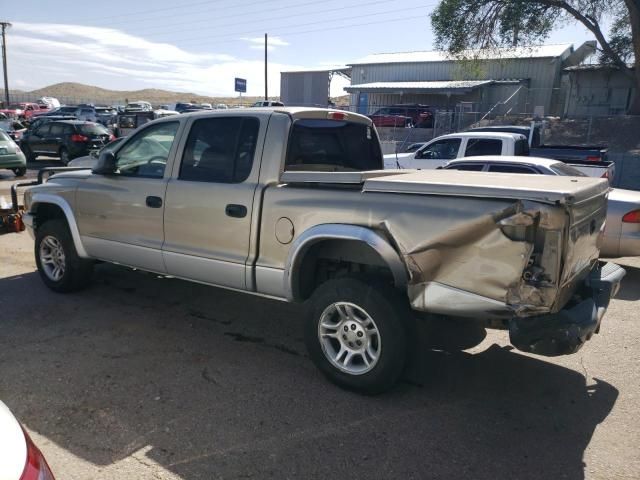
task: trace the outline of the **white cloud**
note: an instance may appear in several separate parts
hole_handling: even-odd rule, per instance
[[[146,40],[112,28],[90,27],[60,24],[36,24],[15,22],[11,31],[9,61],[10,84],[27,88],[37,88],[63,81],[72,81],[120,90],[132,90],[142,88],[157,88],[209,95],[234,95],[234,77],[247,78],[247,95],[261,95],[264,90],[264,67],[262,61],[238,58],[224,53],[200,53],[190,52],[171,44]],[[299,65],[269,63],[269,94],[279,95],[280,71],[298,69]],[[277,37],[270,37],[269,47],[289,45],[285,41]],[[242,39],[254,46],[265,39],[261,38]]]
[[[259,50],[263,50],[265,41],[264,36],[258,37],[242,37],[241,40],[249,43],[249,48]],[[267,50],[270,51],[274,50],[278,47],[289,46],[290,44],[281,38],[276,36],[269,36],[267,39]]]

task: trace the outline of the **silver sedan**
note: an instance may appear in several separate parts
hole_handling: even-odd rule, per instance
[[[604,257],[640,256],[640,192],[636,191],[612,188],[608,197],[607,215],[605,231],[601,254]],[[587,176],[571,166],[556,160],[534,157],[508,156],[483,156],[460,158],[449,162],[442,168],[469,171],[481,171],[495,173],[514,173],[571,176]]]

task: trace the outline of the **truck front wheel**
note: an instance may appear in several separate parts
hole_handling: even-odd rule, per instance
[[[70,232],[65,221],[60,219],[53,219],[47,221],[36,230],[35,243],[35,256],[37,268],[44,283],[52,290],[58,292],[69,292],[81,289],[86,286],[90,278],[93,266],[92,262],[78,257]]]
[[[344,388],[368,394],[380,393],[392,387],[402,374],[407,358],[407,323],[411,317],[410,310],[394,287],[372,280],[351,277],[331,280],[318,287],[310,300],[305,327],[305,340],[311,359],[329,380]]]

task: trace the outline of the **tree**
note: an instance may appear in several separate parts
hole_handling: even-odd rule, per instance
[[[430,16],[437,48],[446,50],[455,57],[465,56],[465,51],[476,48],[483,50],[501,47],[540,44],[555,29],[572,22],[578,22],[592,32],[598,43],[600,61],[620,70],[634,82],[636,94],[628,113],[640,115],[640,18],[640,0],[442,0]],[[613,19],[608,32],[604,30],[603,19]]]

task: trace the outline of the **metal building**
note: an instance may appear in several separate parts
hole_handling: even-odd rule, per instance
[[[281,80],[280,99],[286,106],[305,106],[328,107],[330,99],[330,86],[332,78],[336,75],[348,77],[350,70],[349,68],[344,67],[342,68],[315,70],[304,70],[281,72]]]
[[[564,72],[563,85],[566,92],[565,110],[564,114],[571,117],[592,116],[601,116],[625,114],[631,104],[635,91],[633,80],[626,76],[618,67],[612,65],[586,64],[565,68]]]
[[[351,64],[351,85],[345,89],[351,94],[351,107],[361,113],[370,114],[382,106],[412,103],[423,104],[446,110],[505,113],[529,113],[561,115],[565,107],[564,96],[561,83],[564,69],[578,64],[595,51],[595,42],[587,42],[575,50],[571,44],[498,49],[491,53],[477,52],[472,60],[460,60],[449,57],[442,51],[423,51],[400,53],[372,54]]]

